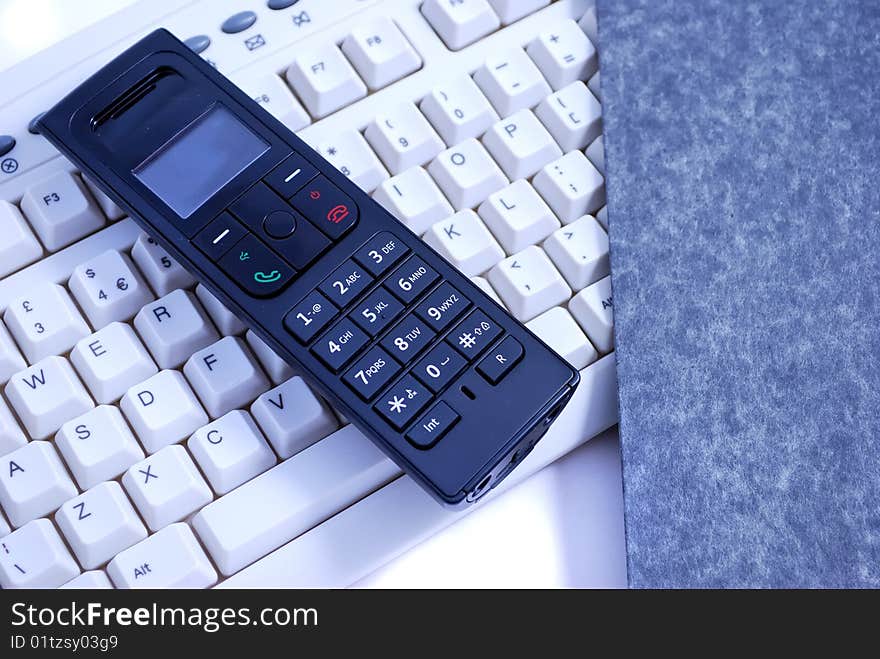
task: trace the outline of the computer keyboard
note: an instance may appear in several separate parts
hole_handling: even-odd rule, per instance
[[[198,0],[163,0],[136,4],[0,75],[3,96],[0,129],[0,537],[0,587],[153,587],[348,586],[461,516],[442,508],[309,388],[308,384],[36,133],[32,119],[133,41],[162,25],[219,69],[582,371],[582,385],[548,434],[490,499],[617,421],[599,80],[594,9],[588,0]]]

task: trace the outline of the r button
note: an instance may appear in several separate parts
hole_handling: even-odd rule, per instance
[[[485,357],[478,363],[477,370],[489,383],[494,385],[501,381],[522,358],[524,353],[522,346],[517,340],[509,336],[502,341]]]

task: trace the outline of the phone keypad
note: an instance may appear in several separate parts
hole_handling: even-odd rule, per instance
[[[287,313],[284,326],[343,382],[397,431],[404,431],[409,442],[419,448],[429,449],[461,419],[451,400],[443,395],[468,368],[475,370],[492,386],[497,385],[523,357],[521,344],[509,336],[499,341],[504,333],[501,326],[447,281],[440,281],[440,275],[395,235],[382,231],[365,242],[346,261]]]

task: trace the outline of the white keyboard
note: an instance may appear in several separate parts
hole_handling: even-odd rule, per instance
[[[136,4],[0,75],[5,100],[0,112],[0,457],[0,587],[151,587],[348,586],[465,514],[444,510],[311,390],[306,383],[28,126],[34,117],[139,37],[162,25],[178,35],[483,288],[580,370],[583,380],[570,404],[535,450],[489,500],[617,421],[611,306],[595,11],[586,0],[262,0],[155,0]]]

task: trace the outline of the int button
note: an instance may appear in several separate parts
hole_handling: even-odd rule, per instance
[[[407,433],[406,437],[416,448],[428,449],[438,441],[459,421],[460,417],[447,403],[440,401],[425,414]]]
[[[270,250],[256,237],[249,234],[240,240],[219,262],[220,268],[245,291],[257,297],[266,297],[276,294],[291,280],[295,273],[284,261]]]

